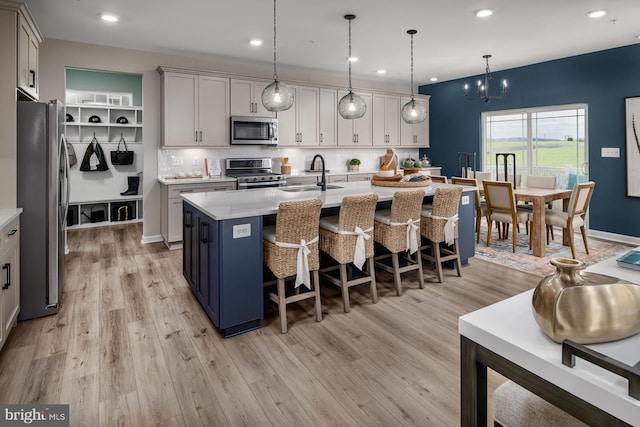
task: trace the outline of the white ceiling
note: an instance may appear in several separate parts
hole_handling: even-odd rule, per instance
[[[635,36],[640,34],[640,0],[286,0],[278,0],[278,65],[347,73],[348,22],[342,17],[349,12],[358,15],[352,24],[352,48],[359,61],[353,65],[353,74],[362,78],[393,81],[410,79],[410,39],[405,30],[418,29],[414,40],[414,77],[416,84],[425,84],[435,75],[442,81],[483,73],[485,65],[482,55],[492,54],[491,69],[495,71],[640,42]],[[127,48],[193,56],[222,57],[266,63],[273,61],[273,2],[269,0],[25,0],[45,37]],[[100,12],[111,12],[121,17],[117,24],[108,24],[99,19]],[[584,13],[601,7],[609,11],[603,19],[588,19]],[[487,7],[496,11],[486,19],[475,18],[474,10]],[[263,38],[264,44],[258,48],[248,45],[251,38]],[[375,73],[380,67],[388,71],[383,77]]]

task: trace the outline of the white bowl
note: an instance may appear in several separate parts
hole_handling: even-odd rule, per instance
[[[379,170],[377,173],[378,176],[383,177],[391,177],[395,176],[395,171],[393,170]]]

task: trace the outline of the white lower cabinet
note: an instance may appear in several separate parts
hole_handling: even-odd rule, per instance
[[[161,226],[162,236],[165,243],[170,249],[177,249],[181,247],[183,238],[182,233],[183,229],[182,206],[182,201],[181,194],[190,193],[236,190],[236,182],[232,181],[226,181],[226,182],[191,184],[161,185]]]
[[[297,176],[295,177],[287,176],[286,181],[286,186],[303,185],[312,185],[317,183],[319,179],[319,176]]]
[[[20,309],[20,288],[19,273],[20,269],[19,258],[19,243],[20,237],[19,218],[17,218],[0,230],[0,265],[2,268],[0,275],[0,349],[3,347],[12,328],[16,325],[18,316]]]
[[[347,175],[329,175],[328,178],[328,182],[331,183],[343,183],[348,182],[348,180]]]
[[[374,174],[370,173],[364,173],[360,174],[349,174],[347,177],[347,181],[349,182],[370,181],[371,181],[372,175]]]

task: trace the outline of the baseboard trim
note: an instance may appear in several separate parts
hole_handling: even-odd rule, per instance
[[[162,236],[161,235],[149,236],[144,236],[143,234],[141,241],[142,244],[147,244],[151,243],[162,242],[163,240]]]
[[[613,242],[631,245],[640,246],[640,238],[631,236],[595,230],[588,230],[588,236],[603,240],[611,241]]]

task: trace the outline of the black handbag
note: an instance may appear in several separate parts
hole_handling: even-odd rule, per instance
[[[114,165],[129,165],[133,164],[134,156],[134,152],[128,150],[126,142],[124,138],[122,133],[116,151],[110,151],[111,157],[111,163]],[[120,143],[124,144],[124,151],[121,151]]]

